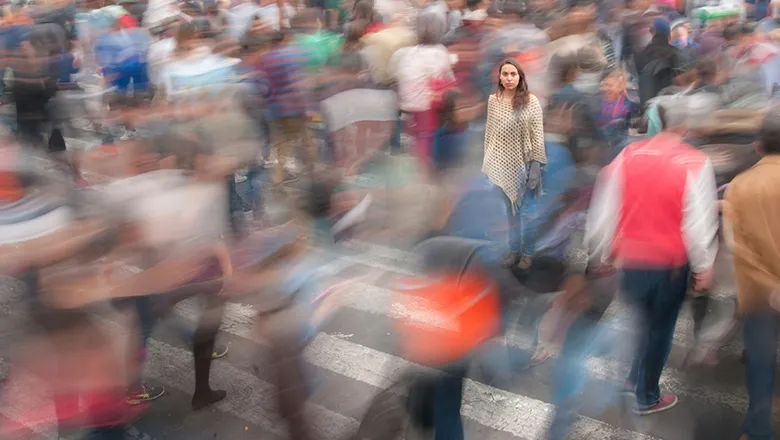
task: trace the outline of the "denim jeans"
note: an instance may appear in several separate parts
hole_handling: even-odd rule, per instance
[[[466,372],[466,365],[460,365],[444,369],[446,374],[437,380],[435,387],[434,408],[434,440],[464,440],[464,432],[461,414],[461,410],[463,391],[463,383]]]
[[[747,435],[750,440],[773,440],[772,410],[777,341],[778,316],[770,312],[754,314],[745,317],[743,326],[744,336],[746,381],[749,398],[749,405],[743,425],[743,433]]]
[[[503,194],[507,212],[508,220],[508,241],[509,251],[511,252],[521,254],[523,247],[523,230],[522,217],[520,212],[513,212],[512,202],[501,189],[502,194]],[[521,205],[525,201],[520,201]]]
[[[622,270],[620,274],[621,293],[633,310],[639,331],[635,355],[628,381],[629,385],[636,385],[636,395],[638,408],[645,409],[653,406],[660,401],[659,380],[671,349],[673,335],[679,311],[684,301],[688,285],[689,269],[685,266],[667,270]]]
[[[591,382],[587,373],[586,362],[591,356],[605,356],[616,360],[625,358],[624,354],[631,345],[626,343],[624,335],[615,329],[621,326],[601,320],[613,300],[617,285],[616,277],[599,277],[588,279],[588,291],[592,302],[590,307],[576,318],[569,326],[555,365],[553,388],[553,403],[556,407],[554,418],[547,434],[547,440],[563,440],[567,439],[579,399],[587,384],[599,386],[594,393],[588,395],[588,408],[596,412],[607,409],[613,405],[619,394],[619,387],[610,381],[598,380]],[[616,316],[612,320],[622,320],[626,317]]]
[[[567,146],[559,143],[546,141],[545,146],[548,161],[542,170],[541,183],[543,192],[539,197],[536,190],[527,191],[519,205],[519,214],[522,219],[522,256],[531,257],[536,253],[537,247],[538,233],[541,227],[550,221],[550,216],[562,206],[562,197],[570,186],[576,170]]]
[[[401,136],[403,129],[403,121],[401,117],[401,113],[399,113],[398,117],[394,126],[393,132],[390,141],[390,154],[396,155],[402,153]]]
[[[567,440],[569,429],[573,420],[576,401],[587,381],[585,364],[592,351],[598,328],[598,321],[583,314],[573,322],[568,331],[555,366],[553,402],[556,406],[554,418],[547,436],[547,440]]]
[[[94,429],[87,435],[86,440],[125,440],[125,428],[122,426],[115,427],[103,427]]]

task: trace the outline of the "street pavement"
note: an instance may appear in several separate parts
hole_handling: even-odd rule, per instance
[[[313,393],[306,412],[318,438],[342,440],[355,430],[371,398],[409,368],[421,368],[404,359],[393,322],[400,318],[429,322],[431,318],[420,311],[423,305],[397,304],[392,287],[393,281],[413,273],[414,257],[408,250],[408,242],[369,239],[345,242],[343,252],[329,264],[347,275],[367,275],[344,290],[340,307],[307,347],[305,360],[311,374]],[[145,377],[150,383],[166,386],[167,394],[152,403],[147,413],[127,430],[129,440],[285,439],[285,433],[274,408],[273,378],[267,368],[268,347],[252,330],[256,317],[251,305],[229,304],[218,341],[230,347],[228,356],[213,363],[211,386],[228,391],[226,400],[199,412],[191,412],[189,402],[194,386],[193,362],[188,342],[181,338],[174,322],[192,326],[199,310],[196,302],[188,301],[179,305],[171,318],[158,326],[150,342]],[[623,383],[622,364],[611,357],[594,357],[584,366],[591,380],[583,393],[571,440],[689,440],[738,439],[747,400],[740,357],[742,352],[739,330],[735,329],[718,350],[718,363],[711,367],[685,367],[685,358],[693,344],[691,315],[687,305],[681,313],[669,362],[661,381],[663,391],[677,394],[681,403],[669,412],[642,418],[633,416],[620,399],[603,409],[605,386]],[[554,410],[551,401],[555,356],[549,360],[502,383],[489,382],[475,369],[465,384],[463,411],[467,439],[541,440]],[[21,340],[23,300],[20,286],[9,279],[1,279],[0,290],[0,365],[5,376],[10,370],[12,345]],[[724,248],[718,257],[713,309],[733,310],[734,285],[729,253]],[[50,408],[46,398],[31,388],[23,400],[1,403],[0,418],[11,418],[27,407]],[[393,214],[391,223],[418,216],[413,210],[420,208],[377,204],[371,215],[381,219]],[[56,439],[54,426],[37,426],[28,432],[31,438]],[[607,325],[625,338],[631,337],[632,323],[611,322]],[[606,315],[620,316],[621,305],[617,300]],[[75,440],[82,434],[70,432],[65,438]],[[780,415],[774,414],[775,429],[780,428]]]

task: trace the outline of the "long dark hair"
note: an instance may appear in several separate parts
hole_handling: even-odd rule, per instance
[[[507,58],[500,65],[498,71],[498,85],[496,94],[499,98],[505,90],[501,82],[501,71],[505,65],[512,65],[517,69],[519,78],[516,92],[512,104],[514,109],[519,109],[524,107],[528,104],[530,93],[526,79],[526,77],[519,63],[515,59]]]

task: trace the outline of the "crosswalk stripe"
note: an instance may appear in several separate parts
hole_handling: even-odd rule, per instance
[[[417,307],[413,305],[400,306],[393,299],[394,291],[366,283],[355,283],[345,296],[344,307],[396,319],[400,318],[415,320],[429,324],[436,324],[425,312],[422,300]],[[687,398],[723,405],[737,412],[744,412],[747,407],[747,396],[743,387],[721,384],[703,386],[692,384],[684,371],[667,365],[662,376],[661,383],[664,391],[674,393]],[[251,307],[230,305],[223,324],[226,331],[241,337],[250,337],[253,311]],[[605,380],[616,383],[622,381],[623,365],[617,361],[600,357],[591,359],[586,365],[588,372],[594,379]],[[610,340],[617,342],[634,331],[625,320],[611,319],[608,315],[603,324],[608,327]],[[682,319],[674,338],[679,346],[686,347],[691,340],[689,334],[691,325],[686,324],[686,319]],[[184,302],[179,310],[187,319],[195,320],[197,311]],[[618,316],[627,312],[625,307],[616,302],[611,317]],[[520,338],[521,346],[527,346],[528,338]],[[690,324],[690,316],[682,313],[681,318],[686,318]],[[775,418],[780,421],[780,412],[776,412]],[[237,312],[238,319],[234,320]]]

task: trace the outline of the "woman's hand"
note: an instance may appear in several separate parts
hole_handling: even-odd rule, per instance
[[[533,190],[537,188],[540,182],[540,173],[541,175],[540,163],[536,161],[533,161],[530,163],[528,177],[526,185],[527,189]]]

